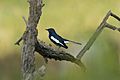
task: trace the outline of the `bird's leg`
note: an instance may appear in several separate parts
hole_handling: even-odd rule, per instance
[[[59,45],[57,50],[60,51],[60,47]]]
[[[47,57],[44,57],[45,62],[47,65],[48,61]]]

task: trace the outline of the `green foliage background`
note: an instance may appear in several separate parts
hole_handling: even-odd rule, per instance
[[[108,10],[112,10],[115,14],[120,14],[120,0],[44,0],[45,6],[42,11],[43,11],[43,13],[41,17],[40,23],[38,26],[39,34],[38,38],[45,41],[48,45],[49,43],[53,45],[49,40],[47,36],[48,35],[45,29],[51,27],[55,28],[58,33],[64,37],[73,40],[80,42],[84,43],[83,44],[82,46],[75,45],[73,44],[69,44],[69,49],[65,51],[69,51],[72,55],[76,55],[79,51],[85,44],[96,29],[102,20],[105,15],[108,11]],[[65,61],[61,62],[52,60],[48,63],[46,77],[45,75],[45,80],[120,80],[119,64],[120,62],[120,33],[116,31],[108,30],[110,29],[105,29],[88,52],[86,53],[82,59],[82,60],[85,64],[88,70],[86,73],[81,72],[79,67],[76,65]],[[20,47],[14,45],[17,39],[21,36],[25,29],[25,24],[23,20],[22,21],[22,16],[28,17],[28,10],[29,4],[28,6],[27,0],[0,0],[0,80],[20,80],[21,76],[20,67],[21,67],[20,58]],[[42,64],[43,60],[41,56],[40,56],[36,52],[36,60],[37,66],[35,67],[38,67]],[[110,18],[108,22],[119,27],[120,26],[120,22],[112,18]]]

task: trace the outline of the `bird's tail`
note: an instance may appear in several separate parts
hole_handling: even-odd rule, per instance
[[[83,45],[81,43],[70,40],[68,41],[74,43],[76,44],[81,45]]]
[[[67,43],[71,42],[75,44],[81,45],[83,44],[75,41],[74,41],[66,39],[64,39],[65,43]]]

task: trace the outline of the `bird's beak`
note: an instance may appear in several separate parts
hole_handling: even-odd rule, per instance
[[[47,30],[48,32],[48,29],[44,29]]]

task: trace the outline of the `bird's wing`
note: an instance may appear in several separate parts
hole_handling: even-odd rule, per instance
[[[59,42],[61,41],[53,36],[49,37],[55,42],[62,45],[63,46],[65,45],[61,42]]]
[[[61,36],[57,35],[53,35],[52,37],[51,35],[51,39],[56,43],[60,45],[65,48],[68,48],[64,41],[64,40]],[[54,36],[55,36],[55,37],[54,38]]]

